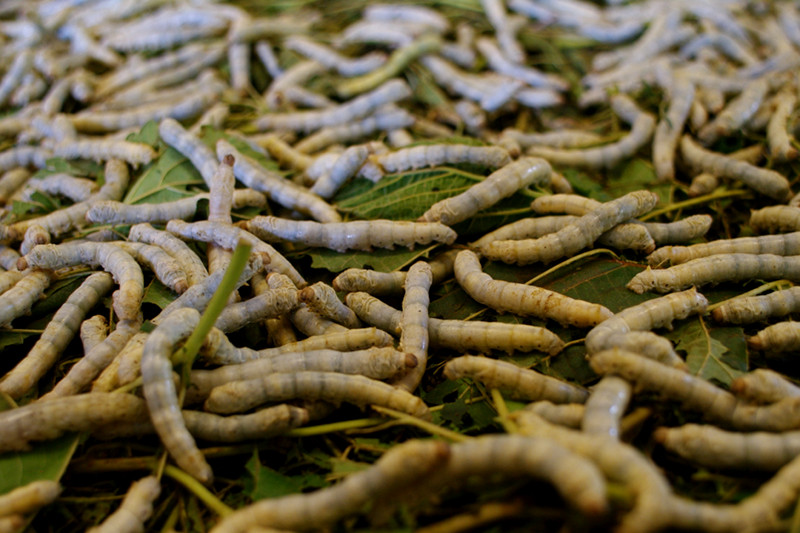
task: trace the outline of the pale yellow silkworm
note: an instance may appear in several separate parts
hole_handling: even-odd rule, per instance
[[[43,480],[31,482],[16,488],[0,496],[0,517],[4,517],[16,514],[28,514],[44,506],[48,505],[54,501],[63,490],[57,481]]]
[[[589,395],[586,390],[575,385],[545,375],[533,370],[520,367],[515,364],[484,357],[470,356],[461,356],[446,362],[444,373],[448,379],[458,379],[467,377],[479,382],[490,388],[495,388],[508,391],[512,398],[530,401],[547,400],[557,403],[584,403]]]
[[[339,291],[352,292],[363,291],[375,295],[398,293],[402,292],[407,273],[405,271],[385,272],[355,268],[350,268],[339,274],[332,282],[334,288]],[[452,276],[454,259],[460,250],[449,250],[436,256],[428,262],[432,270],[433,284],[440,283]]]
[[[544,400],[528,403],[523,409],[523,411],[530,411],[550,423],[561,426],[574,429],[580,429],[582,423],[584,418],[585,408],[585,404],[574,403],[562,404],[556,404],[552,402]]]
[[[658,201],[658,195],[649,191],[637,191],[606,203],[556,232],[536,239],[529,239],[491,242],[480,251],[488,259],[501,260],[507,263],[526,264],[540,261],[547,263],[565,256],[569,256],[590,245],[603,233],[619,223],[645,213],[653,209]]]
[[[730,385],[730,390],[737,396],[753,403],[773,403],[787,398],[800,396],[800,388],[782,375],[769,369],[759,368],[735,378]]]
[[[44,168],[46,165],[46,160],[52,156],[52,151],[41,147],[27,146],[17,146],[4,150],[0,155],[0,172],[5,172],[18,167],[27,167],[32,165],[38,168]]]
[[[475,146],[459,144],[434,144],[405,148],[392,152],[375,156],[374,160],[387,172],[394,173],[426,167],[465,163],[476,164],[493,168],[500,168],[510,163],[511,159],[507,151],[497,146]]]
[[[355,175],[365,162],[370,153],[369,148],[365,145],[354,145],[346,149],[336,160],[331,167],[329,172],[325,173],[316,180],[310,191],[326,199],[331,198],[341,187],[346,181]]]
[[[407,392],[382,382],[361,376],[325,372],[303,371],[289,374],[272,374],[251,380],[231,382],[213,389],[205,403],[206,409],[213,412],[222,413],[240,412],[269,401],[284,401],[290,399],[324,400],[330,402],[347,402],[362,406],[377,405],[388,407],[424,419],[430,419],[430,411],[421,399]]]
[[[778,352],[782,352],[795,351],[800,345],[800,323],[790,321],[773,324],[751,336],[746,339],[748,347],[757,351]]]
[[[0,326],[8,326],[15,319],[30,312],[31,308],[35,302],[41,298],[46,288],[50,285],[51,279],[51,273],[42,271],[34,271],[28,270],[23,277],[7,290],[0,295]]]
[[[675,174],[674,163],[676,149],[680,136],[690,112],[692,103],[695,97],[695,86],[686,76],[676,75],[669,92],[669,107],[664,117],[660,119],[655,129],[652,148],[654,166],[658,179],[662,181],[668,181],[673,179]]]
[[[790,193],[789,183],[786,177],[775,171],[754,166],[746,162],[737,160],[731,157],[706,150],[693,141],[688,135],[683,135],[680,144],[682,157],[687,164],[702,171],[721,177],[726,177],[738,180],[756,191],[780,202],[788,200]]]
[[[0,295],[11,288],[30,272],[22,272],[16,269],[16,263],[19,257],[18,253],[12,265],[9,266],[14,269],[0,272]]]
[[[264,499],[236,511],[222,519],[210,532],[215,533],[243,533],[260,524],[268,523],[273,528],[293,530],[312,529],[324,529],[344,518],[360,512],[367,502],[387,497],[423,480],[448,460],[449,446],[442,441],[416,440],[394,446],[372,466],[365,470],[352,474],[339,483],[311,493],[290,495],[280,498]]]
[[[128,236],[129,241],[150,244],[162,248],[178,262],[186,276],[189,286],[195,285],[205,279],[208,275],[206,268],[199,256],[181,240],[168,232],[156,229],[148,223],[140,223],[131,227]]]
[[[501,137],[507,137],[519,143],[520,147],[525,149],[534,146],[542,146],[556,148],[580,148],[601,143],[604,137],[590,131],[567,129],[542,132],[525,132],[512,128],[507,128],[501,132]]]
[[[792,146],[791,139],[787,130],[787,122],[797,102],[797,96],[794,90],[781,90],[775,97],[773,101],[774,107],[767,128],[767,143],[769,147],[771,157],[779,161],[786,161],[794,159],[798,156],[798,150]]]
[[[769,81],[763,77],[747,83],[739,95],[730,101],[711,122],[704,125],[698,132],[698,137],[704,145],[710,145],[720,137],[728,135],[740,129],[757,111],[769,90]]]
[[[445,225],[435,222],[419,222],[384,220],[364,220],[348,222],[324,223],[309,221],[298,221],[270,216],[256,216],[247,222],[246,228],[257,236],[268,240],[284,240],[301,243],[313,247],[323,247],[342,252],[353,249],[369,251],[375,247],[392,249],[396,245],[412,248],[418,244],[428,244],[432,242],[451,244],[455,241],[456,233]]]
[[[96,315],[83,321],[80,326],[80,337],[84,353],[87,353],[104,340],[108,334],[108,324],[106,318],[102,315]]]
[[[773,233],[800,231],[800,207],[792,205],[775,205],[756,210],[751,213],[750,222],[751,227],[756,231],[760,232]]]
[[[448,226],[463,221],[482,210],[488,208],[519,190],[531,185],[546,185],[550,182],[552,170],[548,162],[543,159],[532,157],[525,157],[502,167],[491,174],[478,184],[474,185],[462,193],[438,202],[429,208],[418,220],[429,222],[440,222]]]
[[[648,256],[648,263],[653,266],[681,264],[694,259],[722,254],[768,254],[784,256],[800,255],[800,230],[787,234],[771,235],[752,237],[744,237],[729,239],[723,239],[687,246],[666,246],[658,249]]]
[[[171,118],[164,118],[159,125],[159,134],[163,141],[171,146],[191,161],[193,165],[200,173],[206,183],[210,186],[213,175],[218,165],[217,160],[212,150],[205,145],[199,138],[184,128],[178,121]]]
[[[604,435],[614,438],[620,438],[620,421],[629,403],[632,391],[629,383],[625,380],[615,376],[604,376],[591,390],[585,404],[585,411],[581,426],[583,432],[594,435]]]
[[[301,290],[298,295],[299,301],[304,303],[312,310],[324,317],[330,319],[343,325],[348,328],[360,328],[361,324],[354,312],[343,303],[338,297],[334,288],[323,282],[318,282]]]
[[[785,316],[800,311],[800,287],[789,287],[791,288],[776,291],[766,295],[749,297],[735,298],[725,302],[711,311],[712,318],[717,321],[738,324],[760,322],[772,317]]]
[[[86,533],[135,533],[144,531],[144,524],[153,513],[153,503],[161,491],[161,484],[156,476],[147,476],[136,481],[130,486],[119,508],[106,518],[98,525],[88,529]]]
[[[582,327],[594,326],[613,315],[611,311],[601,305],[579,300],[539,287],[493,279],[482,271],[478,255],[468,250],[463,250],[456,258],[454,266],[455,277],[463,289],[475,300],[500,312],[510,312],[525,316],[534,316],[553,319],[561,323]]]
[[[800,280],[800,256],[781,256],[766,254],[733,253],[698,258],[666,269],[653,269],[649,267],[632,278],[626,287],[639,294],[649,290],[660,292],[668,292],[684,289],[688,287],[728,281],[738,281],[754,279],[779,279]]]
[[[306,154],[295,149],[291,146],[278,135],[272,133],[258,137],[258,145],[267,150],[270,156],[279,163],[282,167],[289,167],[300,171],[304,171],[313,164],[314,159]]]
[[[387,106],[377,110],[374,114],[350,123],[323,128],[299,141],[294,147],[298,152],[309,154],[321,151],[333,144],[353,142],[379,131],[391,131],[412,126],[415,120],[413,116],[405,110],[391,106]]]
[[[86,314],[112,286],[112,280],[109,274],[103,272],[92,274],[73,292],[56,312],[36,343],[27,355],[0,380],[0,390],[15,399],[20,397],[33,387],[36,383],[52,366],[78,330]]]
[[[415,357],[417,364],[409,369],[405,375],[392,384],[397,387],[410,392],[415,390],[421,381],[427,366],[429,341],[429,320],[430,288],[432,281],[432,272],[430,267],[424,260],[413,264],[410,268],[404,284],[405,293],[403,298],[400,325],[401,332],[399,345],[399,349],[404,352],[410,353]]]
[[[178,262],[162,248],[152,245],[136,242],[113,241],[113,244],[129,254],[138,262],[148,267],[155,275],[158,280],[171,290],[179,294],[183,293],[189,286],[187,275]]]
[[[63,157],[67,159],[90,159],[98,161],[113,159],[119,159],[125,161],[134,166],[150,163],[157,155],[153,148],[145,144],[113,139],[76,138],[63,140],[53,145],[53,155],[57,157]]]
[[[234,162],[234,156],[226,155],[221,160],[210,180],[209,187],[209,209],[207,220],[220,223],[232,224],[231,210],[235,185],[235,178],[232,166]],[[213,244],[209,244],[206,251],[208,259],[209,272],[213,273],[217,271],[226,270],[233,252],[217,246]]]
[[[372,52],[353,58],[342,55],[332,49],[305,36],[293,35],[284,41],[283,46],[323,65],[329,69],[335,70],[344,77],[351,77],[365,74],[378,68],[386,61],[385,54],[378,52]]]
[[[164,446],[179,466],[203,483],[210,483],[213,478],[213,472],[186,427],[180,412],[177,393],[172,377],[172,364],[170,359],[178,342],[186,339],[197,325],[200,315],[195,309],[185,308],[174,312],[156,327],[149,335],[144,345],[141,366],[143,382],[143,390],[152,422]]]
[[[4,172],[0,178],[0,203],[5,204],[10,203],[11,197],[29,181],[32,174],[27,168],[21,167],[16,167]]]
[[[279,316],[290,312],[298,306],[298,290],[294,289],[274,289],[243,301],[227,305],[215,322],[215,326],[224,332],[236,331],[247,325],[267,318]]]
[[[98,191],[99,187],[96,181],[84,178],[75,177],[68,174],[58,173],[39,179],[28,180],[25,184],[25,188],[20,195],[23,199],[29,199],[34,191],[42,191],[52,195],[59,195],[64,196],[76,202],[81,202],[87,200]]]

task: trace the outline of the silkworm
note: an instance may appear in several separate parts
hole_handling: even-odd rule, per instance
[[[562,404],[556,404],[552,402],[543,400],[528,403],[523,409],[523,411],[529,411],[552,424],[574,429],[579,429],[584,418],[585,408],[585,404],[574,403]]]
[[[797,149],[793,147],[787,130],[787,122],[795,106],[797,99],[796,95],[793,91],[783,90],[775,96],[773,103],[774,107],[767,128],[767,143],[769,147],[771,156],[778,161],[785,161],[797,158],[798,153]]]
[[[720,177],[726,177],[738,180],[758,192],[779,201],[786,201],[790,195],[789,182],[784,176],[775,171],[754,166],[746,162],[737,160],[727,156],[706,150],[693,141],[690,136],[684,135],[681,139],[680,145],[682,156],[688,165]]]
[[[590,358],[590,364],[595,371],[603,375],[610,374],[619,376],[631,382],[636,391],[646,390],[656,392],[669,399],[680,401],[684,408],[699,412],[712,422],[721,423],[734,429],[747,430],[782,431],[796,428],[800,417],[797,408],[800,398],[788,398],[766,406],[756,406],[743,402],[730,393],[700,378],[690,375],[683,371],[671,368],[633,353],[613,348],[594,355]]]
[[[490,259],[501,260],[507,263],[527,264],[539,261],[546,263],[562,257],[571,255],[593,243],[599,236],[621,222],[648,212],[657,204],[658,196],[648,191],[638,191],[604,204],[556,232],[536,239],[529,240],[493,241],[481,249],[481,254]]]
[[[757,232],[777,233],[789,231],[793,232],[800,231],[800,207],[789,205],[775,205],[756,210],[751,212],[750,223],[751,227]]]
[[[769,254],[783,256],[788,256],[800,254],[800,231],[786,234],[761,236],[755,237],[743,237],[731,239],[723,239],[687,246],[667,246],[658,249],[648,256],[648,263],[654,266],[665,264],[680,264],[694,259],[716,255],[733,253],[742,254]]]
[[[268,108],[272,110],[284,107],[284,91],[289,88],[306,84],[310,79],[322,73],[326,70],[322,64],[316,61],[310,60],[298,62],[283,71],[277,76],[275,76],[265,92],[264,100]]]
[[[92,139],[81,138],[77,139],[66,139],[56,143],[53,147],[53,156],[70,159],[89,159],[98,160],[119,159],[127,162],[134,166],[150,163],[156,156],[156,151],[147,144],[111,139]]]
[[[342,303],[337,296],[334,288],[322,282],[318,282],[301,290],[298,295],[300,301],[308,305],[310,309],[318,313],[322,316],[340,323],[349,328],[360,328],[360,322],[354,312]]]
[[[399,347],[401,351],[410,353],[415,357],[417,364],[409,369],[407,373],[393,383],[396,387],[410,392],[416,389],[422,379],[428,361],[429,329],[429,314],[428,309],[430,301],[429,293],[432,280],[432,272],[430,267],[426,262],[420,261],[412,265],[409,271],[404,284],[405,293],[403,298],[401,315],[399,327],[401,331]]]
[[[397,293],[402,292],[407,273],[403,271],[385,272],[354,268],[350,268],[341,273],[334,279],[332,284],[335,289],[339,291],[351,292],[362,291],[375,295]],[[453,274],[453,263],[459,250],[449,250],[436,256],[428,262],[432,270],[433,284],[441,283]]]
[[[56,173],[40,179],[28,180],[25,184],[25,188],[20,195],[24,198],[30,198],[32,191],[40,191],[50,194],[64,196],[76,202],[80,202],[88,200],[93,194],[97,193],[99,187],[95,181],[84,178],[80,178],[61,173]]]
[[[773,352],[781,352],[794,351],[800,344],[800,330],[799,323],[790,321],[773,324],[751,336],[746,339],[748,347],[755,350]]]
[[[769,89],[769,84],[766,79],[762,78],[748,83],[737,97],[730,101],[726,107],[710,122],[698,131],[698,137],[703,144],[710,145],[718,138],[729,134],[737,130],[751,118],[760,106]]]
[[[382,52],[371,52],[355,58],[346,57],[331,49],[304,36],[294,35],[286,39],[283,43],[287,48],[321,64],[330,69],[335,70],[344,77],[351,77],[361,75],[377,69],[385,62],[386,58]]]
[[[362,406],[377,405],[388,407],[424,419],[430,419],[430,411],[421,399],[405,391],[384,383],[361,376],[325,372],[303,371],[289,374],[270,374],[257,379],[231,382],[213,389],[205,403],[205,408],[210,411],[220,413],[228,413],[244,411],[268,401],[281,401],[297,398],[335,402],[347,402]]]
[[[189,395],[193,401],[205,398],[213,388],[229,382],[251,380],[273,373],[289,373],[305,371],[330,372],[359,375],[378,380],[387,379],[419,366],[416,357],[390,347],[373,347],[367,349],[344,352],[330,349],[310,349],[302,351],[283,350],[272,355],[236,364],[229,364],[213,370],[193,370],[190,378]]]
[[[214,173],[217,169],[218,163],[213,151],[209,148],[197,137],[186,129],[176,120],[172,118],[163,118],[159,124],[159,135],[163,141],[174,148],[190,160],[193,166],[198,170],[206,184],[210,186]],[[146,219],[139,222],[147,222]]]
[[[194,122],[189,130],[190,133],[197,135],[201,132],[204,126],[209,126],[218,129],[222,129],[225,121],[228,117],[230,113],[229,107],[225,103],[218,102],[209,108]]]
[[[40,399],[24,406],[1,412],[0,416],[4,429],[0,439],[0,451],[22,451],[30,448],[29,442],[54,439],[67,432],[83,432],[102,427],[113,421],[121,421],[127,418],[136,419],[146,415],[146,404],[139,398],[125,393],[91,393],[73,395],[51,400]]]
[[[90,275],[67,299],[63,305],[59,308],[45,328],[40,337],[25,357],[0,380],[0,390],[15,399],[24,395],[52,367],[59,355],[71,341],[86,314],[112,286],[112,280],[109,274],[103,272]]]
[[[251,323],[257,322],[265,318],[279,316],[291,311],[298,306],[298,290],[294,289],[275,289],[253,297],[249,299],[226,306],[215,322],[215,326],[225,332],[235,331]]]
[[[232,224],[231,210],[235,184],[235,177],[232,167],[235,158],[231,155],[227,155],[221,160],[212,177],[209,186],[209,208],[207,220],[228,224]],[[207,248],[209,271],[214,272],[227,269],[233,252],[211,244]]]
[[[428,476],[435,469],[447,461],[450,447],[442,441],[414,440],[391,447],[373,466],[349,476],[339,483],[311,493],[290,495],[280,498],[264,499],[234,512],[224,518],[212,529],[212,533],[230,533],[243,532],[259,524],[269,523],[271,528],[292,529],[318,529],[330,526],[343,518],[356,514],[370,501],[380,499],[403,490]]]
[[[166,31],[160,31],[154,28],[141,31],[126,31],[106,37],[101,44],[122,52],[149,51],[151,52],[170,49],[178,45],[192,41],[210,37],[220,33],[224,26],[217,24],[210,24],[203,26],[176,27]]]
[[[555,165],[576,166],[595,168],[608,168],[614,166],[624,159],[631,157],[650,140],[656,125],[653,115],[639,109],[633,101],[627,96],[621,94],[611,97],[611,106],[615,113],[632,126],[628,135],[616,142],[599,147],[582,149],[564,150],[535,146],[530,147],[527,151],[528,155],[540,157]]]
[[[509,23],[503,2],[496,0],[482,0],[481,4],[488,20],[495,30],[495,34],[504,55],[511,61],[518,64],[524,63],[526,55],[522,47],[516,38],[515,31]]]
[[[50,236],[47,230],[38,225],[34,224],[34,225],[29,226],[25,233],[22,241],[20,245],[20,251],[22,254],[26,254],[35,246],[41,244],[48,244],[50,241]]]
[[[80,338],[84,353],[87,353],[105,339],[108,333],[108,325],[107,321],[103,315],[96,315],[83,321],[80,325]]]
[[[289,318],[293,325],[301,332],[307,336],[311,336],[322,335],[332,333],[349,331],[344,326],[323,317],[309,309],[305,304],[301,304],[290,313]]]
[[[603,137],[591,131],[566,129],[543,132],[525,132],[512,128],[507,128],[502,131],[501,136],[515,140],[521,147],[526,149],[535,146],[543,146],[555,148],[580,148],[592,145],[599,144],[603,141]]]
[[[5,104],[14,90],[20,83],[23,77],[31,68],[33,60],[33,53],[31,49],[26,49],[17,55],[0,81],[0,105]]]
[[[763,432],[745,433],[726,431],[710,425],[687,424],[675,428],[658,427],[653,434],[654,439],[668,450],[695,464],[708,468],[742,470],[776,471],[796,457],[800,450],[800,431],[789,431],[777,434]]]
[[[167,223],[166,230],[183,238],[213,243],[226,249],[233,250],[241,238],[253,247],[253,252],[265,254],[269,257],[269,268],[288,275],[297,287],[302,287],[307,284],[298,271],[294,268],[290,262],[271,246],[249,232],[233,226],[207,221],[200,221],[192,223],[176,220],[172,220]]]
[[[370,151],[366,145],[356,145],[348,148],[341,154],[333,164],[329,172],[325,173],[316,180],[310,191],[326,199],[331,198],[347,180],[354,176],[366,160],[369,155]]]
[[[657,177],[664,182],[674,178],[674,158],[677,145],[685,123],[688,117],[695,94],[694,84],[686,77],[678,75],[675,78],[669,94],[670,102],[666,114],[658,123],[654,132],[653,145],[653,161]]]
[[[258,137],[258,144],[269,152],[269,154],[283,166],[287,166],[302,171],[306,170],[313,162],[313,158],[296,150],[277,135],[275,134],[269,134]]]
[[[207,277],[208,273],[200,258],[182,241],[173,235],[165,231],[155,229],[148,223],[140,223],[131,227],[128,236],[129,241],[151,244],[163,249],[179,263],[181,270],[185,273],[189,286],[195,285]]]
[[[338,106],[321,110],[307,111],[292,113],[274,113],[264,115],[254,121],[253,125],[258,131],[273,130],[284,130],[308,132],[324,127],[339,125],[368,115],[377,109],[387,104],[406,98],[411,95],[411,90],[405,82],[394,78],[375,89]]]
[[[18,167],[5,171],[0,178],[0,203],[4,204],[8,204],[14,194],[24,186],[29,180],[33,173],[22,167]]]
[[[455,277],[463,289],[475,300],[500,312],[506,311],[525,316],[536,316],[553,319],[561,323],[584,327],[593,326],[612,316],[611,311],[601,305],[575,299],[543,288],[492,279],[489,275],[482,272],[478,256],[473,252],[464,249],[456,258],[454,266]]]
[[[523,157],[514,162],[507,164],[461,194],[445,199],[434,204],[417,220],[428,222],[439,222],[449,226],[465,220],[481,210],[488,208],[522,188],[532,185],[545,185],[549,183],[552,170],[548,162],[543,159],[532,157]]]
[[[141,366],[143,382],[143,391],[153,425],[166,449],[181,468],[203,483],[209,483],[213,477],[213,472],[188,431],[181,416],[177,393],[172,377],[172,365],[170,358],[177,342],[187,338],[198,323],[200,316],[195,309],[186,308],[175,311],[155,328],[148,337],[144,345]]]
[[[450,360],[446,363],[444,373],[447,378],[453,380],[467,377],[484,384],[486,387],[500,389],[508,391],[512,398],[529,401],[546,400],[556,403],[584,403],[589,395],[586,390],[575,385],[545,375],[533,370],[520,367],[515,364],[484,357],[470,356],[461,356]]]
[[[457,68],[447,61],[437,56],[429,55],[421,57],[419,61],[433,76],[436,83],[453,93],[474,101],[478,102],[484,110],[489,112],[497,110],[507,103],[522,87],[524,83],[518,80],[514,80],[506,76],[498,75],[493,76],[470,74]]]
[[[653,270],[649,267],[632,278],[626,287],[638,294],[651,290],[666,292],[683,289],[694,285],[699,286],[712,283],[720,283],[726,281],[738,281],[754,279],[800,279],[800,256],[780,256],[769,254],[756,254],[732,253],[698,258],[669,268]]]
[[[322,128],[298,142],[294,147],[298,152],[309,154],[320,151],[335,143],[344,143],[358,140],[378,131],[390,131],[411,126],[414,122],[414,117],[405,110],[391,106],[386,106],[377,110],[371,115],[349,123]]]
[[[46,166],[46,160],[52,156],[52,152],[45,148],[30,146],[17,146],[4,150],[0,156],[0,171],[5,172],[18,167],[27,167],[32,165],[38,168],[42,168]]]
[[[319,222],[340,222],[341,218],[335,209],[321,198],[289,180],[268,171],[249,158],[243,155],[229,143],[221,139],[217,144],[217,154],[221,158],[231,154],[235,159],[233,170],[237,179],[249,187],[264,193],[271,199],[289,209],[295,209],[310,216]]]
[[[395,4],[371,4],[366,6],[362,14],[364,19],[370,21],[410,23],[421,26],[426,26],[441,33],[446,32],[450,26],[447,18],[435,10],[424,6]]]
[[[132,256],[112,243],[78,242],[73,241],[56,245],[48,244],[38,246],[20,260],[22,267],[32,266],[38,268],[54,270],[77,265],[99,265],[106,271],[111,273],[118,282],[120,287],[112,296],[114,312],[123,320],[137,320],[144,291],[142,271]]]
[[[297,221],[269,216],[256,216],[246,223],[246,228],[258,236],[268,240],[283,240],[302,243],[308,246],[329,248],[341,252],[348,250],[371,250],[375,247],[392,249],[396,245],[412,248],[418,244],[428,244],[432,242],[451,244],[455,241],[456,233],[445,225],[434,222],[419,222],[380,220],[365,220],[361,221],[321,223],[310,221]]]
[[[40,480],[31,482],[16,488],[0,496],[0,516],[4,517],[13,514],[27,514],[32,512],[55,501],[62,489],[59,483],[55,481],[45,480]]]
[[[106,518],[102,523],[87,530],[92,533],[134,533],[144,530],[144,523],[149,519],[153,512],[153,503],[161,491],[161,484],[155,476],[147,476],[136,481],[130,486],[119,508]]]
[[[475,46],[478,50],[486,59],[490,68],[494,71],[524,82],[533,87],[544,87],[560,91],[568,90],[569,86],[568,81],[557,75],[544,73],[533,68],[520,64],[504,54],[494,41],[488,38],[480,38],[476,40]]]
[[[502,148],[495,146],[476,146],[456,144],[432,144],[401,149],[390,153],[375,156],[374,160],[386,171],[393,173],[425,167],[464,163],[477,164],[494,168],[502,167],[510,163],[511,159],[508,153]]]
[[[50,285],[51,277],[50,273],[38,271],[28,271],[25,275],[10,288],[0,295],[0,326],[8,326],[16,318],[28,313],[35,302],[41,298],[46,288]]]
[[[800,388],[780,374],[768,369],[758,368],[734,379],[730,385],[730,390],[738,397],[754,403],[773,403],[787,398],[800,396]]]
[[[591,390],[585,404],[585,411],[581,426],[582,430],[586,433],[594,435],[605,435],[615,438],[619,438],[619,426],[620,420],[630,400],[631,394],[631,385],[625,380],[615,376],[604,376]]]
[[[263,40],[257,42],[254,48],[257,56],[264,66],[267,72],[273,79],[279,77],[284,71],[280,66],[277,56],[268,42]]]

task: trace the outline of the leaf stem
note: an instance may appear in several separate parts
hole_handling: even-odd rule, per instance
[[[721,190],[712,192],[712,193],[687,200],[670,204],[660,209],[654,210],[638,218],[642,221],[648,220],[669,212],[680,210],[684,208],[702,204],[721,199],[738,197],[750,194],[750,192],[744,189],[730,190],[723,189]]]
[[[191,476],[182,470],[172,465],[166,465],[164,469],[164,474],[181,484],[205,504],[208,508],[212,510],[222,517],[232,514],[234,510],[228,506],[211,493],[207,488]]]
[[[515,434],[519,433],[519,429],[517,426],[509,416],[509,410],[502,395],[498,389],[492,388],[490,392],[494,404],[497,411],[500,423],[508,434]]]
[[[788,288],[795,285],[789,280],[782,279],[769,282],[749,291],[731,298],[717,302],[706,307],[706,314],[716,308],[733,300],[738,300],[744,298],[758,295],[773,289],[780,290],[784,288]]]
[[[289,437],[305,437],[314,436],[351,429],[358,429],[383,423],[384,419],[374,418],[367,418],[363,419],[358,419],[306,427],[296,428],[286,432],[282,435]]]
[[[470,437],[442,427],[405,413],[388,408],[376,405],[371,407],[377,411],[396,419],[404,424],[414,426],[426,431],[432,435],[438,436],[454,442],[462,442],[470,439]]]
[[[530,285],[556,271],[575,262],[594,255],[602,254],[606,254],[610,255],[616,259],[619,259],[619,256],[611,250],[604,248],[599,248],[590,250],[572,257],[539,274],[525,283],[525,285]]]

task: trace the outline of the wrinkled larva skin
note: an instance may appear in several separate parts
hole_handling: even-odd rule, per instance
[[[144,524],[153,512],[153,504],[161,492],[161,484],[155,476],[148,476],[133,483],[128,490],[119,508],[106,518],[102,523],[95,527],[89,528],[88,533],[123,533],[144,531]]]
[[[416,389],[421,381],[427,365],[429,342],[429,321],[430,287],[432,283],[432,271],[430,265],[425,262],[417,262],[410,268],[404,284],[405,292],[403,300],[400,325],[401,333],[399,346],[401,351],[410,353],[415,357],[417,364],[398,380],[393,383],[398,388],[412,392]]]
[[[777,372],[763,368],[759,368],[738,377],[731,382],[730,390],[737,396],[753,403],[770,404],[791,397],[800,396],[800,388]]]
[[[410,147],[377,156],[373,159],[387,172],[395,173],[424,167],[463,163],[469,163],[498,168],[510,163],[511,159],[507,151],[502,148],[494,146],[489,147],[452,144],[440,144]]]
[[[28,483],[0,496],[0,517],[4,517],[15,514],[26,514],[34,511],[39,508],[49,504],[56,499],[61,492],[61,487],[57,481],[42,480]]]
[[[299,293],[299,300],[308,305],[310,309],[318,313],[324,317],[335,321],[349,328],[359,328],[361,324],[356,314],[339,299],[333,287],[322,282],[318,282],[303,289]]]
[[[624,379],[614,376],[604,376],[592,389],[586,401],[584,415],[581,426],[582,431],[589,434],[603,435],[618,439],[620,435],[619,423],[631,398],[632,392],[631,385]]]
[[[675,265],[695,259],[714,255],[740,253],[745,254],[769,254],[783,256],[800,255],[800,230],[786,234],[761,236],[757,237],[745,237],[730,239],[721,239],[689,246],[666,246],[658,249],[648,256],[648,263],[652,266]]]

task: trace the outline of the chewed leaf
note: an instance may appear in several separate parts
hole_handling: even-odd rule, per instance
[[[425,248],[416,248],[412,250],[405,248],[399,248],[392,250],[376,250],[372,252],[356,252],[340,253],[332,250],[316,248],[307,252],[312,259],[312,268],[323,268],[337,273],[349,268],[369,268],[383,272],[389,272],[400,269],[421,257],[426,256],[435,246]]]
[[[131,134],[126,137],[126,140],[133,142],[137,142],[146,144],[154,148],[157,148],[160,140],[158,130],[158,124],[152,120],[143,125],[140,131]]]
[[[682,323],[665,336],[676,344],[676,349],[686,353],[686,359],[690,372],[705,379],[714,381],[726,386],[730,384],[732,380],[746,372],[748,365],[746,346],[742,329],[737,327],[710,328],[708,323],[701,317],[696,317]]]
[[[189,192],[189,186],[203,186],[204,182],[200,174],[188,159],[172,148],[167,148],[155,161],[149,164],[141,175],[133,184],[128,191],[123,201],[128,204],[149,203],[157,203],[179,199],[194,194]]]
[[[169,304],[176,299],[176,294],[169,289],[156,279],[154,279],[146,288],[143,298],[142,303],[151,303],[157,306],[161,309],[165,308]]]

